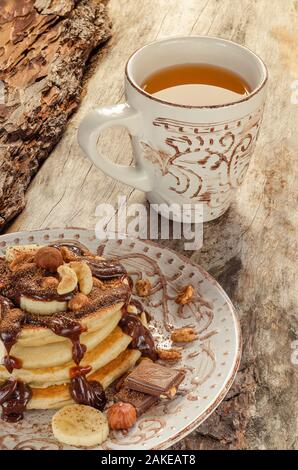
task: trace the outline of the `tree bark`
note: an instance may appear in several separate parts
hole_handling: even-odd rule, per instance
[[[25,192],[32,178],[42,163],[48,156],[61,137],[70,116],[77,107],[80,99],[82,78],[91,52],[110,37],[111,31],[106,9],[106,0],[0,0],[0,159],[0,231],[14,217],[23,210],[25,203]]]

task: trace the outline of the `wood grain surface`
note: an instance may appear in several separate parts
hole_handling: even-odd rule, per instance
[[[93,106],[123,102],[123,71],[126,60],[134,50],[150,41],[167,36],[192,34],[219,36],[245,44],[261,56],[268,66],[270,77],[268,96],[262,131],[245,182],[235,195],[235,200],[229,211],[218,220],[204,226],[204,248],[194,253],[185,253],[201,264],[217,278],[231,297],[241,317],[244,339],[244,352],[241,368],[236,383],[227,398],[205,423],[174,447],[191,449],[224,448],[294,449],[298,447],[297,433],[298,411],[298,366],[291,362],[291,347],[298,334],[297,309],[297,231],[298,227],[297,160],[298,145],[297,132],[298,105],[291,103],[291,83],[298,78],[297,45],[298,17],[298,2],[294,0],[241,0],[110,0],[109,10],[113,23],[113,36],[107,47],[93,58],[89,78],[84,87],[85,96],[79,109],[69,123],[63,137],[33,181],[27,194],[27,206],[8,231],[69,225],[93,228],[96,222],[95,207],[103,201],[115,204],[119,193],[127,195],[130,201],[144,201],[144,195],[105,176],[86,159],[77,144],[76,131],[81,119]],[[128,165],[132,160],[129,139],[123,130],[107,131],[100,141],[100,147],[113,161]],[[163,242],[182,251],[182,242]]]

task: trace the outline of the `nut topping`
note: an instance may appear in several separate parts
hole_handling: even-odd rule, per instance
[[[57,292],[59,295],[63,295],[71,292],[76,288],[78,280],[75,272],[68,264],[64,264],[64,265],[59,266],[57,270],[59,274],[61,277],[61,279],[57,287]]]
[[[136,411],[135,407],[128,403],[119,402],[113,405],[108,409],[107,414],[108,422],[110,429],[114,430],[127,429],[131,428],[135,423],[137,418]]]
[[[60,249],[60,251],[64,261],[67,263],[72,262],[70,261],[75,261],[77,260],[77,256],[70,250],[65,246],[61,246]]]
[[[135,285],[137,293],[140,297],[146,297],[150,295],[152,286],[151,285],[151,281],[150,283],[149,279],[143,279],[136,281]]]
[[[82,261],[75,261],[69,263],[69,267],[76,273],[79,285],[80,290],[83,294],[87,295],[91,292],[93,285],[93,279],[91,270],[87,263]]]
[[[161,360],[170,361],[177,361],[181,359],[182,355],[180,351],[172,349],[157,349],[157,351],[158,355]]]
[[[176,387],[172,387],[167,393],[168,394],[161,394],[160,397],[162,399],[169,399],[167,398],[171,399],[175,396],[177,392],[177,388]]]
[[[189,327],[186,327],[182,328],[173,330],[171,334],[171,338],[173,342],[191,342],[197,339],[198,337],[197,333],[196,332],[193,328]]]
[[[15,257],[9,266],[12,271],[18,271],[21,267],[21,265],[23,270],[23,264],[28,264],[33,262],[34,256],[30,253],[23,252],[15,256]]]
[[[63,259],[61,254],[59,250],[53,247],[43,247],[38,250],[36,254],[34,259],[37,266],[50,272],[56,272],[58,269],[63,263]]]
[[[48,276],[50,277],[44,277],[41,282],[41,286],[46,289],[47,288],[57,288],[59,281],[54,277]]]
[[[93,286],[97,287],[104,290],[106,287],[104,283],[95,277],[93,275]]]
[[[13,261],[16,257],[22,254],[24,254],[29,255],[33,257],[40,248],[38,245],[15,245],[7,248],[5,256],[6,261],[9,263]]]
[[[78,311],[80,310],[89,303],[89,299],[88,298],[85,294],[81,293],[78,293],[69,301],[68,305],[69,309],[73,311]]]
[[[180,305],[184,305],[189,303],[191,300],[194,294],[194,290],[192,285],[186,285],[177,296],[175,300],[176,303]]]
[[[127,312],[130,313],[138,315],[136,314],[138,314],[138,310],[134,304],[128,304],[127,308]]]

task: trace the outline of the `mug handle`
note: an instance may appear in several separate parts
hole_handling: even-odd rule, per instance
[[[137,135],[141,120],[140,113],[126,103],[106,107],[96,108],[84,117],[78,128],[78,143],[92,162],[107,175],[123,183],[145,192],[150,192],[152,187],[148,176],[136,161],[135,166],[131,167],[116,164],[110,161],[97,151],[96,143],[100,134],[104,129],[111,127],[120,126],[126,128],[131,135]]]

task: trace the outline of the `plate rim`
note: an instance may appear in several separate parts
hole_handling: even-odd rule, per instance
[[[155,446],[146,450],[163,450],[167,449],[188,435],[200,425],[216,410],[227,394],[231,387],[234,381],[240,365],[242,355],[243,341],[239,315],[231,300],[223,288],[216,279],[211,276],[200,264],[196,263],[182,254],[171,248],[161,245],[157,242],[151,240],[134,237],[130,234],[120,234],[130,239],[140,241],[170,252],[188,264],[199,269],[206,278],[214,284],[226,301],[233,316],[235,327],[237,343],[236,348],[236,353],[233,362],[233,367],[223,388],[218,395],[205,411],[200,416],[190,423],[184,428],[174,434],[166,440]],[[71,226],[63,227],[51,227],[36,229],[15,231],[0,235],[0,243],[3,238],[34,232],[43,232],[57,230],[75,230],[92,233],[93,229],[83,227]],[[94,233],[95,240],[104,242],[110,239],[97,239]],[[121,233],[109,231],[107,233]]]

